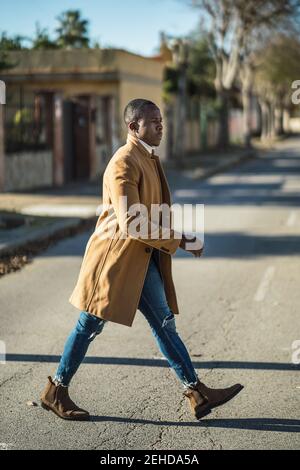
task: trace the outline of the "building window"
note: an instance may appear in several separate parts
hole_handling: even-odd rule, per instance
[[[25,90],[21,87],[7,92],[7,103],[5,107],[5,150],[7,154],[16,152],[29,151],[34,151],[48,149],[52,147],[52,140],[51,129],[53,128],[52,111],[52,99],[49,100],[49,95]]]

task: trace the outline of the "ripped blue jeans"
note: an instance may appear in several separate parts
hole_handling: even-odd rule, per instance
[[[138,308],[149,324],[158,346],[161,352],[167,360],[169,365],[174,371],[185,388],[195,385],[198,379],[196,372],[193,366],[188,352],[184,344],[178,334],[176,328],[174,315],[168,305],[161,276],[157,264],[157,255],[154,248],[150,261],[139,303]],[[84,358],[90,344],[93,339],[102,332],[104,325],[108,321],[82,311],[75,327],[68,338],[54,379],[67,387]]]

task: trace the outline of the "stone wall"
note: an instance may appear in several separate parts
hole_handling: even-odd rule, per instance
[[[52,150],[49,151],[23,152],[6,155],[5,160],[5,191],[20,190],[32,189],[37,187],[50,186],[53,184],[53,161]]]

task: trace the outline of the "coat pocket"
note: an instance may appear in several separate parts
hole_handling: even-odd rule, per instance
[[[130,241],[130,237],[125,237],[127,238],[119,238],[110,250],[113,255],[114,256],[118,258],[122,255],[122,253],[126,251],[127,248]]]

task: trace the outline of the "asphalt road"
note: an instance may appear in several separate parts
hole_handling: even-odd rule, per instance
[[[200,422],[195,421],[182,394],[181,386],[161,355],[142,315],[138,311],[132,328],[114,324],[106,325],[101,335],[91,344],[86,361],[77,372],[70,389],[71,398],[92,413],[91,422],[66,422],[37,406],[28,406],[27,401],[38,402],[48,374],[54,374],[67,335],[74,324],[79,312],[67,302],[77,277],[89,232],[61,242],[44,253],[20,271],[5,276],[0,282],[1,328],[0,339],[6,346],[6,364],[0,364],[0,449],[289,449],[300,449],[300,366],[292,363],[293,342],[300,339],[299,317],[300,191],[300,139],[289,139],[265,156],[203,182],[170,171],[168,175],[175,203],[205,203],[205,254],[198,260],[179,249],[175,255],[173,272],[181,313],[176,318],[178,330],[189,350],[200,377],[209,386],[220,387],[239,382],[246,387],[234,400],[215,410]],[[300,352],[294,351],[294,359],[300,359]]]

